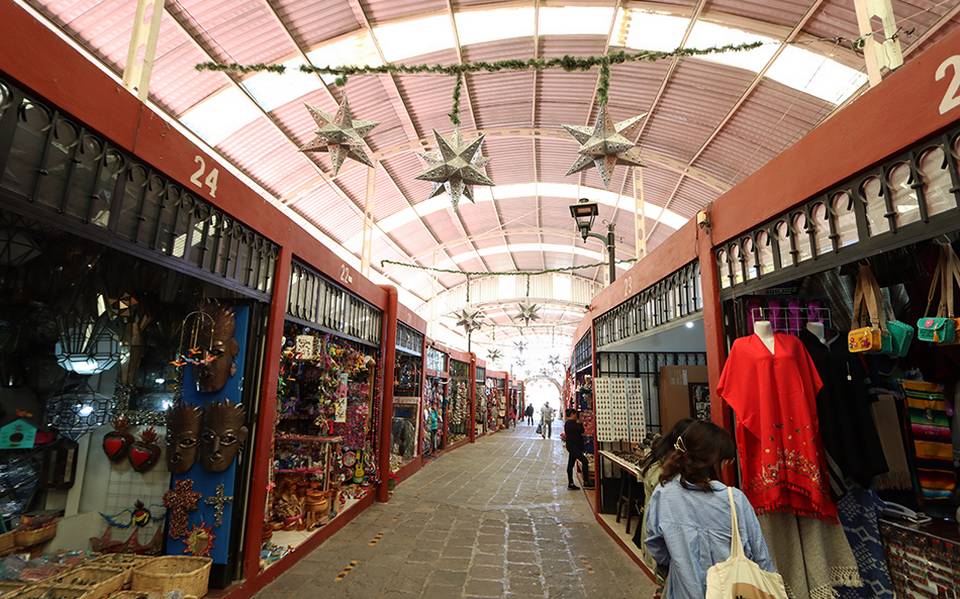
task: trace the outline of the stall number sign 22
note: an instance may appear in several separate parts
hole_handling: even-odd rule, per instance
[[[194,162],[199,166],[190,178],[191,183],[202,189],[206,186],[210,196],[216,199],[219,171],[217,168],[212,168],[207,172],[204,158],[199,155],[195,155]]]
[[[948,71],[952,70],[952,75],[949,80],[945,94],[942,99],[939,106],[939,111],[941,115],[960,106],[960,55],[954,55],[949,57],[939,65],[935,75],[936,81],[940,81],[948,77]]]

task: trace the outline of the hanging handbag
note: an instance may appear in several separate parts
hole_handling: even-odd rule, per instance
[[[942,245],[940,249],[937,265],[932,276],[925,313],[930,315],[934,298],[939,294],[940,301],[935,316],[923,316],[917,322],[917,337],[922,341],[941,345],[953,343],[956,339],[957,320],[954,316],[953,293],[955,279],[960,283],[960,276],[957,272],[958,266],[957,256],[949,245]]]
[[[761,567],[746,556],[739,534],[738,518],[732,489],[728,486],[727,494],[731,512],[731,543],[730,554],[727,559],[712,566],[707,570],[705,599],[784,599],[788,597],[781,574],[764,571]]]
[[[893,347],[889,333],[885,329],[886,313],[879,308],[878,297],[872,282],[873,276],[868,265],[862,263],[859,268],[859,273],[854,295],[854,311],[852,321],[854,327],[848,334],[848,350],[852,353],[892,353]]]
[[[865,285],[869,285],[869,289],[865,289],[865,293],[871,294],[873,304],[880,314],[881,320],[881,327],[889,336],[889,347],[882,347],[882,353],[896,357],[906,357],[915,334],[913,327],[903,322],[896,320],[892,310],[888,310],[879,285],[871,269],[867,267],[864,272]]]

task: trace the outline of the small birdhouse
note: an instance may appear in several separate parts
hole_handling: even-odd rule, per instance
[[[37,431],[37,427],[29,422],[25,419],[19,418],[0,428],[0,449],[29,449],[34,447]]]

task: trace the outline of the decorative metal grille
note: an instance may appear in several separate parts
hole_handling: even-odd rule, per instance
[[[270,297],[278,246],[128,154],[59,111],[30,96],[7,81],[0,79],[0,192],[6,208],[98,242],[262,300]]]
[[[659,379],[660,371],[663,366],[681,366],[706,365],[706,352],[598,352],[598,377],[615,378],[635,378],[641,380],[642,392],[648,433],[659,432],[661,428],[659,394]]]
[[[439,372],[445,372],[447,369],[447,354],[432,347],[427,347],[427,368]]]
[[[598,348],[602,348],[610,344],[624,340],[701,311],[703,306],[699,261],[693,261],[660,281],[637,294],[599,317],[595,321]]]
[[[960,154],[960,125],[955,125],[852,177],[718,248],[716,254],[721,286],[721,297],[725,299],[797,278],[948,232],[960,229],[960,172],[957,167]]]
[[[378,347],[381,339],[381,329],[383,320],[382,311],[326,278],[325,276],[298,261],[293,261],[287,309],[288,317],[306,326],[326,331],[354,341]]]
[[[573,366],[575,373],[592,366],[592,346],[589,330],[576,344],[574,348]]]
[[[399,321],[398,323],[396,342],[396,349],[416,356],[421,356],[424,336],[413,328]]]

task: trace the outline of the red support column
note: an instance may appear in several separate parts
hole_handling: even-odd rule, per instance
[[[396,288],[386,285],[381,287],[387,292],[386,311],[384,315],[383,332],[383,384],[379,455],[380,483],[377,493],[377,500],[384,503],[389,501],[389,493],[388,482],[390,471],[390,461],[392,437],[392,419],[394,398],[393,373],[395,368],[397,324],[398,296]]]
[[[470,443],[474,443],[476,439],[476,403],[477,399],[476,395],[477,377],[477,359],[475,354],[470,353],[469,372],[469,376],[470,418],[469,437]]]
[[[712,238],[708,231],[698,230],[697,240],[703,301],[703,317],[711,406],[711,418],[714,423],[733,433],[733,414],[716,392],[726,355],[727,348],[724,332],[722,307],[719,294],[720,290],[719,272],[712,245]],[[735,468],[729,465],[721,474],[724,482],[733,485],[736,481]]]
[[[262,541],[262,523],[266,521],[266,504],[270,462],[272,461],[277,402],[277,384],[280,368],[283,334],[292,264],[291,249],[282,245],[275,267],[274,285],[268,318],[260,399],[257,413],[256,434],[251,453],[253,462],[250,493],[247,509],[247,521],[243,550],[243,578],[249,580],[258,575],[260,566],[259,560]]]
[[[601,484],[599,450],[599,443],[596,432],[596,424],[594,427],[594,472],[592,473],[594,482],[594,513],[599,515],[601,508]],[[596,383],[596,379],[598,371],[598,359],[596,351],[596,332],[591,318],[590,328],[592,365],[591,370],[592,383],[591,404],[590,408],[594,416],[594,420],[596,423],[595,397]]]

